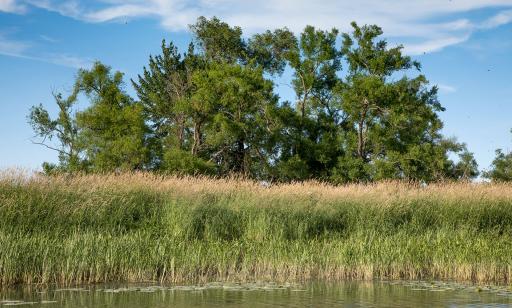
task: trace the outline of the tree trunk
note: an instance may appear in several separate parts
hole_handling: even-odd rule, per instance
[[[304,121],[305,115],[305,107],[307,99],[307,93],[306,95],[305,93],[304,98],[301,105],[301,120]]]
[[[197,155],[198,150],[201,145],[201,130],[202,122],[200,121],[194,123],[194,140],[191,151],[193,156]]]
[[[180,151],[183,147],[184,139],[184,131],[185,127],[184,122],[184,116],[179,116],[178,119],[178,144]]]
[[[237,146],[235,162],[234,171],[238,173],[246,174],[245,161],[245,154],[244,139],[239,139],[237,142]]]
[[[358,125],[358,155],[361,159],[366,160],[366,137],[364,136],[365,132],[365,131],[364,127],[367,115],[368,109],[368,102],[365,98],[363,104],[363,110],[362,110]]]

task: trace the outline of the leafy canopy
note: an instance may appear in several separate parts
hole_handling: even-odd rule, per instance
[[[470,180],[478,175],[476,162],[466,146],[440,134],[443,124],[438,115],[444,109],[438,99],[436,86],[432,87],[420,70],[420,64],[403,54],[401,46],[389,47],[379,26],[352,24],[352,32],[340,34],[337,29],[322,30],[308,25],[298,36],[286,28],[245,36],[240,27],[233,27],[217,18],[200,17],[190,28],[194,38],[185,53],[181,53],[173,42],[162,41],[160,54],[149,56],[148,64],[131,83],[138,95],[135,100],[124,90],[123,75],[98,61],[91,69],[78,71],[74,89],[67,99],[56,93],[55,98],[60,113],[53,119],[42,105],[31,108],[29,120],[36,134],[37,142],[57,151],[59,155],[59,165],[45,165],[48,171],[66,171],[107,172],[117,170],[150,170],[184,174],[235,175],[267,180],[288,181],[315,179],[339,183],[399,179],[429,182],[446,179]],[[294,102],[281,101],[276,93],[276,78],[291,77],[286,81],[295,94]],[[509,156],[499,152],[493,173],[485,173],[492,178],[506,178]],[[85,97],[89,105],[81,111],[73,110],[79,97]]]

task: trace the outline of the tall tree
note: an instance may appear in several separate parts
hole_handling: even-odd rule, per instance
[[[223,22],[216,17],[209,19],[201,16],[190,28],[197,44],[208,61],[234,63],[246,58],[246,44],[242,37],[242,31],[240,27],[230,27],[227,23]]]
[[[325,177],[336,162],[336,157],[340,154],[339,125],[341,121],[339,94],[335,90],[341,86],[341,81],[337,74],[341,69],[341,54],[336,48],[337,30],[321,31],[308,25],[298,39],[292,39],[285,29],[274,33],[274,40],[267,39],[275,44],[268,54],[270,59],[284,58],[293,72],[292,85],[295,91],[297,99],[295,106],[296,114],[284,113],[287,115],[283,120],[289,128],[285,132],[290,137],[284,138],[281,151],[280,168],[283,173],[281,178],[294,179],[300,179],[310,177]],[[271,61],[269,66],[278,72],[281,68],[279,62],[274,60],[275,64]],[[297,169],[306,169],[306,172],[296,172]],[[265,36],[271,36],[268,32]]]
[[[282,75],[287,65],[287,59],[291,57],[292,53],[296,53],[298,48],[298,41],[294,34],[286,28],[281,29],[277,29],[272,32],[269,30],[260,34],[256,34],[248,41],[246,53],[251,60],[262,68],[267,73],[271,75]]]
[[[259,61],[265,61],[260,55],[257,60],[242,37],[242,30],[238,27],[232,27],[216,18],[208,19],[200,17],[196,23],[190,26],[200,53],[196,54],[190,50],[181,61],[178,52],[174,49],[172,63],[181,63],[164,71],[159,64],[151,72],[146,71],[143,77],[139,77],[139,83],[135,85],[142,101],[147,100],[145,93],[155,90],[145,91],[149,84],[155,84],[154,89],[161,89],[162,79],[165,83],[184,70],[187,82],[187,93],[182,100],[173,99],[174,93],[164,97],[160,104],[169,110],[182,113],[186,120],[186,138],[184,144],[190,154],[172,147],[163,153],[163,168],[183,172],[211,172],[212,163],[219,174],[236,173],[247,175],[255,170],[250,160],[251,154],[258,153],[260,162],[268,169],[268,145],[261,140],[258,149],[254,145],[250,150],[246,149],[248,143],[255,141],[251,139],[250,134],[258,135],[262,139],[271,140],[258,132],[258,126],[241,128],[247,117],[258,118],[257,112],[263,96],[267,100],[275,100],[272,93],[273,86],[262,76],[265,68]],[[266,124],[273,122],[270,118],[271,111],[266,110]],[[236,139],[236,147],[232,144],[233,140],[220,140],[221,136]],[[253,87],[254,93],[250,95],[242,87]],[[147,110],[151,114],[155,114],[152,110]],[[176,126],[170,120],[171,126]],[[178,163],[177,160],[188,163]],[[262,86],[264,90],[257,89]],[[238,93],[239,98],[233,93]]]
[[[351,34],[343,34],[342,53],[348,64],[348,70],[342,91],[342,111],[344,115],[345,138],[344,142],[345,155],[339,158],[338,167],[333,170],[333,176],[337,181],[374,180],[389,178],[397,178],[429,181],[443,178],[449,175],[448,151],[457,151],[457,146],[448,146],[440,132],[442,124],[436,112],[444,111],[437,98],[437,88],[428,88],[428,82],[422,74],[412,79],[405,76],[406,71],[413,68],[420,70],[420,65],[401,53],[402,47],[387,48],[387,41],[377,39],[383,33],[380,27],[373,25],[360,27],[352,22],[353,30]],[[399,73],[405,74],[402,78],[395,79]]]
[[[371,126],[378,123],[378,118],[389,112],[392,98],[394,94],[387,79],[394,73],[409,69],[414,65],[419,68],[418,64],[411,61],[409,57],[401,55],[401,46],[389,49],[385,40],[375,41],[383,32],[378,26],[367,26],[359,27],[356,23],[352,23],[354,31],[351,35],[344,33],[342,51],[348,63],[349,68],[343,102],[343,108],[349,119],[356,128],[357,140],[356,154],[362,161],[369,161],[368,145]]]
[[[478,175],[476,161],[465,145],[444,137],[441,133],[443,125],[437,114],[444,110],[438,100],[436,87],[430,87],[426,78],[419,73],[421,65],[402,53],[402,46],[389,48],[386,41],[381,39],[382,30],[376,25],[359,26],[353,22],[353,32],[342,35],[341,48],[337,47],[339,30],[322,31],[308,25],[298,37],[285,28],[254,35],[246,41],[240,27],[233,27],[215,17],[210,19],[201,17],[191,27],[195,44],[190,44],[186,53],[181,54],[173,43],[162,41],[161,54],[149,57],[149,64],[133,84],[140,102],[133,101],[123,89],[123,75],[98,62],[90,70],[80,70],[73,93],[65,100],[60,94],[55,96],[61,114],[53,120],[42,106],[33,107],[29,119],[42,144],[59,151],[62,169],[98,171],[149,169],[192,174],[203,173],[222,175],[235,173],[256,178],[273,178],[286,181],[313,178],[341,183],[353,181],[373,181],[385,179],[403,179],[423,181],[446,179],[469,180]],[[279,102],[271,79],[289,69],[292,74],[291,85],[296,95],[296,102]],[[72,107],[80,93],[85,94],[91,105],[84,110],[72,115]],[[498,151],[495,170],[501,175],[509,156]],[[57,147],[48,142],[57,137],[60,143]],[[458,161],[452,161],[453,154],[458,154]],[[406,76],[415,68],[414,77]]]
[[[144,169],[148,160],[148,151],[145,143],[147,130],[142,113],[143,109],[142,105],[133,101],[123,90],[123,74],[119,72],[111,73],[111,68],[97,61],[90,70],[81,69],[78,74],[77,83],[77,88],[87,96],[90,101],[90,106],[77,114],[77,124],[82,130],[81,137],[92,171],[103,171]]]
[[[200,124],[193,120],[193,128],[190,127],[188,110],[193,89],[192,78],[194,72],[204,66],[202,59],[195,54],[194,45],[190,44],[187,53],[182,57],[177,48],[172,42],[167,45],[164,39],[161,46],[162,54],[155,56],[150,56],[148,68],[144,67],[143,75],[138,75],[138,82],[131,80],[139,99],[144,108],[144,114],[153,132],[151,139],[156,148],[153,154],[153,163],[156,168],[161,164],[164,156],[170,157],[164,153],[170,151],[186,151],[191,148],[192,153],[195,154],[200,140],[196,140],[200,134]],[[190,134],[194,135],[194,140],[191,145]]]
[[[247,176],[261,174],[268,160],[266,156],[268,148],[266,143],[268,136],[272,134],[271,124],[272,120],[270,116],[277,105],[277,99],[273,93],[273,84],[264,78],[262,69],[225,63],[212,63],[208,69],[195,75],[194,80],[197,90],[193,98],[209,108],[212,112],[205,141],[210,153],[210,158],[219,166],[221,174],[235,173]]]
[[[55,171],[63,171],[68,172],[79,171],[84,168],[84,163],[82,155],[83,148],[79,138],[80,130],[77,124],[75,116],[73,112],[73,107],[77,101],[77,92],[75,88],[71,95],[65,99],[60,92],[53,95],[59,110],[58,116],[54,119],[51,118],[47,110],[41,104],[37,106],[33,106],[28,117],[29,122],[39,140],[32,142],[38,144],[55,151],[58,152],[59,161],[59,165],[44,162],[43,167],[44,173],[51,173]],[[54,139],[57,139],[58,145],[54,145]]]

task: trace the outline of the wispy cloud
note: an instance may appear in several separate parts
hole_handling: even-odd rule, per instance
[[[23,1],[27,4],[38,8],[47,10],[53,12],[55,12],[61,15],[78,19],[82,19],[81,15],[83,14],[83,9],[80,5],[80,1],[76,0],[56,1],[52,0],[17,0],[19,1]]]
[[[48,53],[34,54],[31,48],[33,47],[30,42],[13,40],[8,38],[3,34],[0,33],[0,55],[8,56],[53,64],[73,68],[86,68],[90,67],[93,61],[90,59],[82,58],[67,54],[53,53]]]
[[[510,23],[512,20],[512,10],[505,10],[501,12],[485,21],[481,26],[481,28],[486,29],[494,28],[502,25]]]
[[[457,92],[457,88],[454,87],[449,85],[443,84],[438,84],[437,86],[440,91],[446,93],[453,93]]]
[[[442,37],[430,40],[417,44],[409,44],[405,45],[404,49],[405,53],[412,55],[418,55],[435,52],[439,51],[446,47],[464,42],[468,40],[470,36],[469,32],[458,36]]]
[[[114,6],[108,8],[85,14],[83,17],[87,20],[94,22],[102,22],[114,20],[119,18],[138,17],[155,14],[154,8],[150,7],[142,7],[138,5],[128,4],[124,5]]]
[[[0,12],[15,13],[21,13],[25,12],[25,8],[24,6],[19,4],[16,0],[0,0]]]
[[[425,35],[426,40],[417,44],[407,44],[404,49],[408,54],[417,55],[440,51],[446,47],[459,44],[467,41],[475,31],[480,31],[492,29],[512,22],[512,10],[504,10],[481,22],[472,22],[466,19],[456,21],[445,24],[438,24],[431,28],[441,29],[443,31],[432,31],[431,34],[432,39],[428,38],[429,36]]]
[[[0,54],[14,56],[19,55],[25,52],[30,46],[30,44],[26,42],[11,40],[7,38],[4,34],[0,33]]]
[[[232,24],[241,26],[249,34],[270,28],[278,28],[286,26],[297,33],[306,25],[311,24],[324,29],[336,27],[344,31],[349,30],[349,23],[354,20],[360,23],[378,24],[384,28],[386,36],[408,42],[420,42],[416,44],[406,44],[406,51],[411,54],[418,54],[438,51],[450,46],[466,41],[474,31],[489,29],[512,22],[512,0],[462,0],[458,1],[438,0],[395,0],[391,1],[375,0],[320,0],[316,1],[304,0],[181,0],[101,0],[91,1],[67,0],[0,0],[12,6],[30,5],[56,12],[62,15],[89,22],[104,22],[151,16],[159,20],[162,26],[169,31],[179,31],[186,30],[188,25],[194,22],[198,16],[217,16]],[[455,16],[465,12],[492,7],[502,9],[499,13],[483,22],[456,18],[449,21],[449,16]],[[428,22],[437,17],[443,17],[444,22]]]
[[[51,43],[55,43],[59,41],[58,40],[49,36],[45,35],[40,35],[39,38],[44,41]]]
[[[80,68],[88,68],[92,66],[93,60],[74,56],[66,54],[49,54],[42,57],[34,58],[41,61],[58,65],[68,67],[79,69]]]

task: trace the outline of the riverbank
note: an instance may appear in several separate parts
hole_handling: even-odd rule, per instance
[[[0,285],[22,283],[54,283],[65,284],[117,281],[156,281],[161,282],[258,280],[281,281],[359,279],[444,279],[483,282],[509,283],[512,271],[512,185],[498,184],[442,184],[425,187],[396,183],[335,187],[318,183],[280,185],[267,188],[250,181],[163,177],[146,174],[135,174],[46,178],[4,174],[0,178]]]

